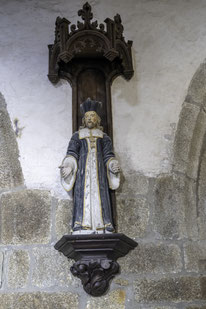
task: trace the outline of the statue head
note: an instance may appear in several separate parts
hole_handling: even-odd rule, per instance
[[[86,127],[90,129],[97,128],[103,129],[100,126],[101,119],[97,113],[98,111],[101,107],[102,103],[97,101],[94,101],[89,98],[84,102],[80,105],[81,111],[84,116],[82,119],[83,128],[84,127]]]
[[[101,119],[100,118],[96,112],[94,111],[90,111],[86,112],[83,119],[84,119],[84,123],[86,127],[90,129],[95,128],[97,128],[100,124]]]

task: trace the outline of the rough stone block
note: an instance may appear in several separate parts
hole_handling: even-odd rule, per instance
[[[146,200],[146,199],[138,197],[136,198],[129,198],[129,194],[127,198],[122,198],[121,196],[117,196],[116,200],[117,208],[118,219],[117,222],[118,232],[124,233],[129,237],[142,237],[146,234],[146,230],[148,225],[149,215],[149,206]]]
[[[198,193],[197,191],[198,196],[197,201],[198,219],[199,235],[199,239],[206,240],[206,223],[205,225],[206,219],[206,202],[205,204],[206,196],[206,151],[204,151],[200,159],[199,173],[198,184]]]
[[[124,290],[120,289],[116,290],[115,290],[100,298],[91,298],[88,301],[85,309],[101,309],[105,308],[114,309],[125,309],[125,304],[126,294]]]
[[[78,309],[78,296],[69,292],[51,293],[43,293],[37,292],[35,293],[22,293],[0,294],[0,309],[14,309],[12,308],[19,309],[68,309]]]
[[[62,255],[52,247],[51,248],[47,248],[37,248],[33,249],[34,259],[32,282],[33,285],[41,288],[48,287],[61,286],[68,287],[72,284],[78,286],[79,283],[80,285],[80,281],[71,275],[70,268],[74,262],[68,260]]]
[[[29,273],[30,263],[30,259],[29,255],[27,251],[17,250],[12,252],[11,252],[9,257],[8,260],[8,286],[11,288],[21,288],[26,287],[27,283],[28,285]]]
[[[179,247],[175,245],[167,245],[158,243],[154,244],[151,243],[147,244],[142,244],[140,243],[137,248],[131,252],[125,257],[118,260],[120,264],[121,268],[121,272],[130,273],[176,273],[182,270],[181,253]]]
[[[166,239],[177,239],[181,238],[188,237],[196,239],[198,236],[198,232],[196,216],[196,184],[194,181],[183,176],[174,174],[175,175],[162,175],[156,179],[156,183],[154,187],[154,219],[153,217],[154,230],[157,234],[157,237],[161,236]]]
[[[196,240],[199,236],[198,231],[197,210],[197,186],[196,181],[187,177],[182,176],[178,175],[174,175],[175,187],[175,189],[177,193],[177,198],[179,195],[179,199],[176,200],[177,204],[176,204],[179,209],[181,209],[179,213],[178,212],[178,216],[182,215],[182,217],[180,221],[182,220],[182,230],[184,230],[185,228],[186,235],[188,238]],[[177,203],[183,203],[181,204],[177,205],[179,204]]]
[[[2,285],[2,280],[3,266],[4,255],[3,252],[0,252],[0,289]]]
[[[154,223],[155,233],[159,234],[165,238],[179,238],[180,236],[185,234],[182,228],[184,226],[183,221],[183,214],[179,213],[181,209],[181,204],[177,201],[182,201],[183,199],[182,194],[178,192],[175,187],[176,186],[173,177],[170,175],[163,175],[156,179],[156,183],[154,187]]]
[[[149,302],[172,301],[183,301],[206,300],[206,277],[199,278],[195,277],[168,278],[165,277],[160,279],[152,279],[146,278],[137,280],[134,282],[135,298],[137,301],[146,303]]]
[[[73,205],[73,201],[67,200],[60,200],[57,206],[56,215],[56,231],[57,239],[61,238],[63,235],[72,233],[71,232],[72,216]]]
[[[0,309],[12,309],[12,295],[10,294],[0,294]]]
[[[188,159],[187,172],[186,172],[189,177],[194,179],[196,180],[199,175],[199,171],[200,157],[202,153],[202,146],[204,142],[205,137],[206,125],[206,115],[205,110],[202,109],[199,113],[197,119],[193,132],[192,141],[191,139],[190,145],[190,149]]]
[[[34,190],[23,190],[11,193],[5,193],[1,196],[0,200],[1,208],[1,222],[0,226],[1,230],[1,240],[2,244],[19,244],[42,243],[48,243],[50,239],[51,221],[51,197],[48,191]]]
[[[186,173],[187,171],[190,153],[191,146],[191,142],[193,137],[193,133],[196,125],[198,116],[200,111],[199,107],[191,104],[185,103],[184,102],[183,107],[180,116],[179,122],[177,130],[176,135],[174,146],[174,170],[179,172]]]
[[[132,173],[126,174],[123,178],[121,182],[121,185],[117,192],[119,192],[130,196],[133,195],[139,194],[141,195],[145,195],[148,193],[149,185],[149,178],[146,176],[134,172]]]
[[[206,241],[205,243],[201,242],[190,242],[184,245],[185,265],[186,270],[192,272],[199,272],[206,271]]]
[[[24,181],[22,172],[19,160],[19,153],[17,144],[15,136],[8,113],[6,109],[6,105],[3,97],[0,93],[0,189],[5,189],[13,187],[22,185]]]
[[[203,99],[205,95],[205,89],[206,71],[206,64],[205,62],[201,64],[193,77],[188,89],[188,91],[186,99],[187,101],[193,103],[195,102],[199,104],[202,104]]]

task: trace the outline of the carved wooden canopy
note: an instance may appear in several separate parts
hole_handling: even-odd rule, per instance
[[[113,20],[109,18],[105,19],[106,27],[106,32],[104,24],[100,23],[99,27],[97,21],[92,22],[93,14],[91,11],[91,7],[88,2],[83,5],[83,9],[78,11],[78,15],[82,18],[83,22],[78,21],[77,26],[73,24],[70,26],[71,23],[65,18],[57,17],[56,21],[55,36],[54,44],[49,45],[49,72],[48,77],[52,83],[57,83],[60,77],[64,77],[63,71],[61,73],[62,64],[69,64],[74,58],[95,57],[104,58],[113,64],[113,71],[110,76],[114,77],[121,74],[128,80],[133,76],[133,69],[131,51],[132,41],[125,42],[123,35],[123,31],[124,29],[121,22],[121,18],[119,14],[116,15]]]
[[[112,21],[109,17],[105,19],[106,29],[104,24],[100,24],[96,21],[92,21],[93,17],[89,3],[88,2],[83,5],[83,9],[78,11],[78,15],[82,17],[82,22],[78,21],[77,25],[71,24],[67,19],[58,17],[56,18],[55,39],[54,44],[49,45],[49,71],[48,78],[53,83],[57,83],[60,78],[66,79],[72,86],[72,109],[73,131],[77,130],[81,123],[80,104],[89,97],[102,102],[103,108],[100,116],[102,120],[103,130],[112,137],[112,122],[111,99],[111,84],[115,77],[121,75],[128,81],[133,75],[133,70],[131,50],[132,41],[126,42],[123,36],[123,28],[120,15],[116,15]]]

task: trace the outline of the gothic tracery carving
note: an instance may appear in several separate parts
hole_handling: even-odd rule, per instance
[[[56,22],[54,44],[49,45],[50,54],[49,55],[49,72],[48,77],[52,83],[56,83],[61,78],[63,78],[60,73],[62,69],[61,63],[69,64],[75,57],[97,57],[106,59],[113,64],[113,76],[122,75],[128,80],[133,76],[133,69],[131,51],[132,41],[125,42],[123,35],[124,28],[122,24],[120,14],[115,15],[114,20],[109,18],[105,19],[106,27],[106,31],[103,23],[98,24],[97,20],[92,22],[93,14],[91,10],[91,7],[87,1],[81,10],[78,11],[78,15],[82,18],[82,22],[78,21],[76,25],[71,23],[65,18],[57,17]]]

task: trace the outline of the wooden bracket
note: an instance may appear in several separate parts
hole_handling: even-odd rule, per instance
[[[55,245],[55,249],[64,254],[69,259],[73,259],[76,261],[71,268],[71,273],[81,279],[85,291],[92,296],[101,296],[107,291],[110,281],[119,271],[119,265],[116,260],[120,257],[125,256],[128,252],[136,247],[137,243],[123,234],[110,234],[66,235],[61,238]]]

